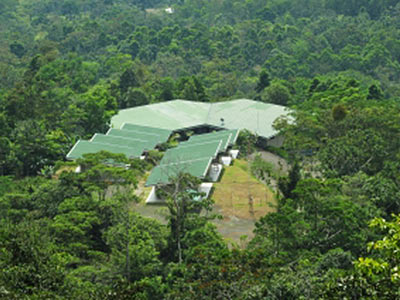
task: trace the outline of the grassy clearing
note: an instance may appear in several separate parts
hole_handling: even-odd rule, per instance
[[[242,238],[242,236],[247,236],[246,241],[253,237],[254,224],[255,220],[274,210],[275,199],[274,195],[267,186],[256,179],[250,174],[250,167],[247,161],[237,159],[232,166],[226,167],[220,182],[214,183],[214,191],[212,196],[215,201],[215,212],[223,216],[222,220],[214,220],[213,222],[217,227],[218,230],[229,243],[243,244],[247,243]],[[140,203],[131,203],[130,208],[144,216],[156,219],[163,224],[167,223],[165,216],[169,214],[165,205],[147,205],[144,203],[151,189],[143,186],[147,177],[146,175],[140,181],[135,192],[140,198]],[[252,200],[249,201],[250,196]]]
[[[213,195],[213,199],[215,200],[215,204],[219,209],[225,218],[231,218],[232,216],[243,219],[252,220],[257,219],[274,210],[275,199],[274,195],[269,188],[251,175],[249,165],[247,161],[237,159],[232,166],[226,167],[224,173],[220,182],[214,184],[215,189]]]

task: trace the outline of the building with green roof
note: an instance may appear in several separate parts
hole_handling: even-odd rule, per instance
[[[95,134],[91,139],[90,141],[93,142],[105,144],[109,144],[117,146],[127,147],[138,148],[145,150],[153,150],[157,143],[153,140],[147,141],[149,140],[133,139],[132,139],[116,136],[100,134]]]
[[[153,142],[156,144],[165,143],[168,139],[168,137],[151,134],[144,132],[134,131],[130,130],[126,130],[116,129],[111,128],[107,131],[106,135],[111,136],[116,136],[124,138],[133,139],[137,140],[136,139],[144,141]]]
[[[278,134],[272,125],[277,118],[288,115],[290,111],[282,106],[245,99],[240,99],[223,102],[206,103],[182,100],[175,100],[120,110],[111,120],[111,127],[106,134],[95,134],[90,141],[78,141],[68,154],[66,159],[76,159],[87,153],[92,153],[104,150],[114,153],[122,153],[131,158],[140,157],[148,151],[167,141],[173,132],[193,131],[197,133],[207,133],[193,135],[186,141],[180,143],[177,147],[167,150],[159,165],[154,168],[146,182],[146,186],[153,186],[152,194],[148,199],[156,199],[155,190],[157,186],[170,183],[173,177],[183,171],[203,179],[207,178],[211,181],[216,181],[222,172],[222,164],[229,165],[232,158],[236,158],[238,150],[231,150],[238,137],[240,130],[244,129],[249,130],[268,143]]]
[[[96,133],[89,141],[80,140],[75,144],[67,155],[66,158],[70,160],[74,160],[83,157],[84,154],[95,153],[102,151],[107,151],[116,154],[123,154],[130,158],[138,158],[142,157],[142,154],[153,149],[158,145],[167,141],[172,131],[169,130],[140,126],[126,124],[126,129],[111,129],[105,134]]]
[[[159,136],[168,139],[171,133],[171,130],[146,126],[129,123],[124,123],[121,127],[120,129],[123,130],[146,133],[146,134]]]
[[[91,142],[92,141],[79,140],[73,147],[69,152],[66,157],[66,158],[70,160],[74,160],[80,158],[82,158],[84,154],[93,153],[97,153],[102,151],[106,151],[117,154],[123,154],[130,158],[136,158],[140,157],[143,151],[142,147],[135,148],[131,147],[126,147],[119,145],[114,145],[105,143]]]
[[[168,164],[172,162],[186,161],[200,158],[209,157],[216,158],[221,148],[222,143],[221,139],[216,141],[206,141],[201,144],[197,144],[190,146],[179,146],[175,148],[170,149],[166,151],[160,163],[161,164]]]
[[[168,184],[175,177],[182,172],[191,174],[193,176],[203,179],[205,178],[209,170],[212,161],[212,157],[206,157],[190,160],[182,161],[174,163],[167,164],[163,164],[155,167],[152,171],[146,182],[146,186],[155,186],[161,184]]]
[[[234,129],[236,130],[225,130],[204,134],[192,135],[186,143],[189,144],[193,144],[201,142],[216,140],[218,139],[223,141],[223,147],[226,148],[235,144],[238,137],[240,130],[238,129]]]
[[[246,129],[261,137],[268,139],[278,134],[271,124],[279,117],[287,115],[290,112],[283,106],[245,99],[238,99],[229,101],[210,103],[197,102],[184,100],[173,100],[165,102],[130,108],[122,110],[112,118],[111,123],[113,128],[121,128],[126,123],[142,126],[147,126],[175,131],[206,126],[218,128],[233,129]]]

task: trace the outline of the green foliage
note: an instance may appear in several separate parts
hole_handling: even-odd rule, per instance
[[[0,275],[0,283],[2,287],[0,291],[1,297],[12,298],[37,297],[37,298],[46,297],[50,298],[67,295],[67,284],[65,276],[66,265],[70,262],[70,257],[65,253],[61,253],[57,252],[57,248],[46,229],[46,221],[34,222],[26,220],[16,225],[7,224],[3,219],[1,226],[0,233],[0,250],[2,254],[0,260],[0,264],[2,271]]]
[[[263,181],[268,181],[270,177],[274,177],[275,176],[274,172],[274,168],[273,164],[267,161],[263,160],[259,154],[257,154],[254,158],[250,166],[252,174],[259,179]]]
[[[148,97],[142,89],[138,88],[129,88],[121,102],[120,106],[119,104],[120,108],[127,108],[137,106],[145,105],[149,104],[149,100]]]
[[[83,171],[79,174],[64,170],[57,180],[41,177],[27,178],[15,185],[4,176],[1,182],[0,213],[3,222],[0,237],[0,250],[2,254],[0,260],[3,272],[0,277],[0,282],[3,288],[0,293],[18,298],[29,295],[39,298],[46,297],[54,298],[75,295],[80,297],[99,296],[107,289],[102,285],[128,278],[129,282],[140,282],[148,276],[157,275],[160,270],[161,263],[158,258],[158,253],[164,250],[167,244],[166,237],[166,229],[156,222],[144,219],[129,212],[124,213],[127,199],[119,196],[127,193],[126,187],[136,185],[135,174],[142,174],[142,170],[137,170],[132,164],[129,169],[114,165],[118,162],[129,163],[124,156],[105,153],[93,154],[79,160]],[[129,249],[129,270],[125,268],[126,244]],[[137,267],[143,266],[141,273]]]
[[[278,205],[277,212],[266,215],[257,224],[255,243],[260,243],[260,247],[268,247],[268,252],[285,260],[300,254],[304,251],[316,251],[320,253],[325,253],[331,249],[338,247],[346,251],[350,251],[355,254],[360,253],[362,245],[368,236],[366,225],[372,213],[369,208],[353,202],[351,198],[340,194],[340,182],[334,180],[325,182],[315,179],[303,179],[298,182],[293,193],[293,198],[281,200]],[[353,232],[354,227],[364,228],[364,231]]]
[[[394,161],[397,154],[397,137],[400,133],[399,128],[396,124],[398,103],[394,101],[380,101],[366,100],[366,88],[356,87],[358,83],[354,81],[345,81],[341,83],[332,83],[328,88],[328,82],[319,82],[310,99],[301,104],[300,108],[296,115],[296,123],[281,122],[276,126],[285,133],[285,148],[294,156],[300,156],[306,153],[314,154],[324,175],[331,177],[349,175],[362,171],[370,175],[375,174],[383,169],[385,160]],[[323,90],[318,92],[319,86]]]
[[[218,247],[212,248],[203,246],[195,248],[189,264],[185,268],[181,265],[173,264],[169,264],[169,276],[167,277],[168,283],[171,287],[170,291],[167,295],[167,299],[188,299],[194,296],[200,299],[224,299],[228,298],[235,299],[246,299],[244,296],[249,287],[252,286],[251,274],[248,266],[246,262],[247,257],[246,252],[238,250],[229,251],[225,248]]]
[[[17,42],[13,42],[15,43],[10,44],[10,51],[19,58],[22,58],[26,52],[24,46],[21,44]]]
[[[202,83],[197,77],[193,76],[191,78],[185,77],[180,78],[176,85],[177,92],[178,98],[191,100],[203,102],[209,102],[209,97],[206,93],[205,89]]]
[[[257,138],[254,134],[247,130],[241,130],[237,139],[236,145],[238,148],[240,156],[247,156],[254,152],[256,148]]]
[[[151,277],[159,273],[161,268],[161,263],[158,258],[158,253],[155,247],[156,241],[147,230],[140,225],[141,221],[140,216],[128,215],[123,216],[121,222],[111,227],[107,230],[106,237],[107,245],[111,248],[110,263],[116,278],[121,277],[129,282],[139,281],[148,277]],[[160,240],[165,240],[165,236],[159,236]]]
[[[384,232],[384,237],[368,244],[368,251],[371,255],[367,257],[360,257],[354,264],[354,271],[347,276],[337,276],[337,280],[329,283],[326,296],[337,299],[347,297],[361,296],[370,299],[394,299],[398,298],[400,294],[399,285],[400,280],[398,267],[399,263],[399,247],[400,217],[397,215],[393,215],[393,220],[387,221],[381,218],[376,218],[371,221],[370,226],[378,229]]]
[[[168,243],[168,247],[163,251],[162,255],[167,262],[178,262],[179,264],[188,263],[192,260],[195,251],[203,247],[220,248],[226,248],[226,246],[222,241],[221,236],[216,232],[216,228],[210,225],[207,221],[214,218],[214,214],[210,214],[212,207],[213,201],[209,199],[203,199],[203,195],[197,191],[199,187],[200,180],[188,174],[180,173],[172,180],[171,184],[157,187],[158,191],[158,197],[165,200],[169,214],[167,215],[169,231]]]
[[[107,129],[112,116],[116,113],[117,105],[116,101],[111,95],[106,86],[102,85],[92,87],[89,91],[82,95],[78,105],[82,106],[83,110],[85,113],[81,118],[85,132],[92,134],[99,132],[103,132]]]
[[[270,85],[270,77],[267,71],[265,70],[260,71],[259,80],[255,89],[257,93],[259,93],[264,90],[264,89]]]
[[[399,127],[400,34],[398,28],[399,5],[396,0],[368,1],[314,1],[260,0],[177,1],[171,14],[165,12],[165,3],[159,0],[145,1],[111,0],[97,1],[1,0],[0,5],[0,35],[3,43],[0,47],[0,267],[0,298],[19,299],[319,299],[398,299],[398,216],[400,209]],[[111,118],[119,109],[169,100],[177,98],[206,102],[238,98],[253,98],[294,108],[293,116],[275,123],[285,141],[284,152],[293,163],[289,176],[278,181],[282,194],[275,211],[258,220],[254,238],[245,250],[230,249],[199,209],[211,209],[211,201],[193,202],[199,182],[187,176],[180,176],[173,185],[162,188],[169,211],[167,227],[130,212],[129,205],[139,200],[132,192],[141,176],[161,159],[162,153],[151,151],[144,162],[105,153],[86,157],[78,162],[84,169],[78,174],[72,171],[76,166],[59,162],[76,141],[107,130]],[[245,131],[240,134],[237,145],[244,157],[254,152],[257,137]],[[257,176],[264,179],[273,172],[270,165],[256,157],[251,168]],[[372,223],[384,232],[373,231],[366,225],[371,218],[382,216],[392,221],[377,219]],[[369,245],[367,254],[364,246],[369,240],[377,240]],[[173,147],[176,142],[171,141],[161,147]],[[352,266],[350,262],[359,256],[363,257]]]
[[[163,153],[157,150],[152,150],[150,151],[149,151],[146,159],[153,165],[157,165],[161,160],[163,156]]]
[[[381,89],[374,84],[375,85],[371,85],[368,90],[368,94],[367,99],[374,99],[379,100],[383,98],[383,93]]]
[[[332,109],[332,114],[333,120],[337,121],[341,121],[342,120],[346,117],[347,113],[345,106],[338,104],[339,105],[335,105]]]
[[[291,95],[288,88],[283,85],[279,83],[274,82],[266,88],[265,89],[261,95],[261,97],[262,101],[276,104],[286,106],[290,103],[291,99]]]
[[[132,69],[126,69],[122,74],[120,78],[120,83],[119,87],[122,93],[126,93],[128,90],[130,88],[139,86],[138,80],[136,75]]]
[[[9,154],[9,163],[13,162],[14,166],[6,165],[6,169],[13,170],[13,173],[17,175],[35,175],[46,165],[52,164],[57,160],[62,158],[66,153],[66,145],[70,145],[64,133],[60,130],[50,132],[46,131],[45,125],[41,122],[30,119],[30,120],[19,122],[11,134],[13,143],[11,145]]]
[[[280,177],[278,181],[278,185],[279,189],[282,193],[284,198],[291,198],[295,195],[293,193],[297,185],[297,184],[301,178],[300,170],[300,166],[298,161],[295,161],[291,168],[287,177]]]

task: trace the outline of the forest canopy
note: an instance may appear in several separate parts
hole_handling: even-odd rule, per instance
[[[1,0],[0,6],[0,198],[0,299],[194,299],[252,299],[395,299],[400,297],[398,268],[399,262],[400,164],[400,4],[395,0],[297,0],[220,0],[216,1],[192,0],[164,1],[160,0]],[[120,109],[175,99],[211,102],[245,98],[291,107],[295,121],[277,120],[275,126],[286,139],[282,149],[272,149],[284,157],[291,167],[288,174],[277,179],[277,203],[274,211],[257,220],[253,239],[244,247],[227,243],[207,217],[193,211],[211,209],[212,201],[197,206],[191,203],[186,188],[197,188],[197,180],[184,174],[178,179],[181,188],[174,196],[165,189],[168,213],[166,225],[129,210],[131,203],[141,200],[132,192],[159,158],[158,153],[152,153],[146,162],[107,153],[89,155],[78,162],[86,167],[82,173],[73,172],[76,165],[64,161],[66,154],[76,141],[107,130],[112,116]],[[130,167],[125,169],[103,163],[109,159]],[[270,173],[268,164],[260,164],[256,172]],[[246,132],[240,139],[249,144],[254,137]],[[258,146],[252,142],[252,152]]]

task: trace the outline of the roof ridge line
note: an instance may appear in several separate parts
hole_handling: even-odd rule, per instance
[[[70,155],[79,143],[81,140],[82,139],[79,139],[68,153],[67,154],[66,156],[67,160],[69,155],[70,157]]]
[[[196,158],[195,159],[179,161],[175,162],[171,162],[164,164],[159,164],[156,166],[154,167],[161,167],[166,166],[177,165],[181,164],[194,162],[207,159],[211,159],[214,157],[205,156],[204,157]]]
[[[202,177],[203,177],[205,178],[212,162],[212,159],[214,158],[210,157],[208,161],[207,167],[204,172]]]
[[[209,121],[210,116],[211,112],[211,110],[213,103],[209,103],[209,108],[205,122],[205,124],[210,125],[208,121]]]

